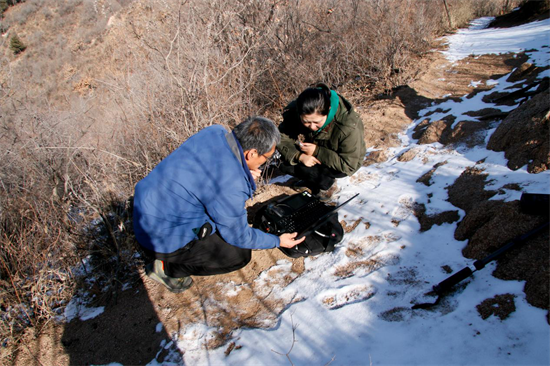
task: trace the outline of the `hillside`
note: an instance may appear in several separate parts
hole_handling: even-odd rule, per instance
[[[549,274],[548,231],[469,278],[431,310],[411,310],[414,303],[436,301],[429,293],[432,286],[476,259],[481,259],[506,242],[549,219],[521,213],[518,200],[522,192],[550,194],[548,125],[549,121],[548,88],[548,43],[529,43],[524,33],[549,32],[548,21],[510,28],[510,33],[495,30],[511,49],[506,53],[491,50],[485,38],[493,36],[484,18],[469,29],[441,40],[441,46],[422,59],[422,73],[416,80],[374,100],[356,104],[365,124],[365,135],[370,148],[363,167],[356,175],[340,182],[339,201],[358,191],[361,198],[340,215],[347,234],[335,252],[306,260],[290,260],[277,250],[254,252],[252,262],[242,270],[227,275],[197,278],[191,290],[179,295],[169,293],[142,275],[124,283],[117,299],[94,309],[91,305],[76,306],[77,296],[64,314],[72,321],[48,326],[38,337],[28,333],[15,357],[13,364],[206,364],[362,364],[548,364],[548,302]],[[283,177],[277,177],[258,191],[253,201],[248,203],[251,217],[260,205],[276,196],[293,193]],[[453,46],[471,45],[465,58]]]

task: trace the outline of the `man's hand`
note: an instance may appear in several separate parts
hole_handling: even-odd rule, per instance
[[[296,232],[292,233],[285,233],[280,235],[279,237],[280,243],[280,247],[287,248],[291,248],[299,244],[305,240],[305,236],[297,240],[293,239],[297,236]]]
[[[321,163],[316,157],[308,155],[302,154],[301,156],[300,154],[299,160],[301,163],[308,167],[311,167],[317,164],[321,164]]]
[[[300,149],[304,154],[309,156],[313,156],[314,153],[317,146],[316,144],[310,143],[305,143],[305,142],[300,145]]]
[[[252,169],[254,170],[250,170],[251,174],[252,175],[254,180],[256,181],[261,176],[262,172],[260,169]]]

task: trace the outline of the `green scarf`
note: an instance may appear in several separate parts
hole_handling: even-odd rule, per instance
[[[339,102],[339,98],[337,94],[334,90],[330,90],[330,108],[326,121],[322,127],[316,131],[315,130],[314,136],[321,132],[321,131],[331,123],[338,109]]]

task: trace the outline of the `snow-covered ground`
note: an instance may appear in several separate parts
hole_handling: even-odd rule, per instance
[[[500,188],[508,183],[517,183],[530,193],[550,193],[550,171],[529,175],[524,167],[514,172],[507,168],[504,153],[490,151],[483,148],[448,150],[439,144],[417,145],[412,136],[413,127],[425,118],[426,114],[438,108],[447,109],[461,121],[462,112],[490,107],[507,111],[514,107],[487,105],[482,100],[485,91],[470,99],[431,106],[420,112],[420,117],[400,137],[403,145],[392,150],[395,157],[408,149],[417,147],[421,152],[410,162],[400,162],[394,157],[387,162],[362,168],[352,177],[339,181],[341,202],[356,193],[361,194],[341,211],[340,218],[352,223],[361,218],[360,223],[331,254],[305,260],[305,272],[281,292],[299,296],[303,300],[288,307],[281,315],[276,327],[269,329],[241,329],[232,335],[240,347],[226,356],[224,347],[207,351],[201,346],[212,331],[203,325],[191,326],[172,336],[174,341],[165,347],[177,345],[183,355],[183,363],[187,365],[368,365],[550,365],[550,331],[545,311],[527,304],[523,290],[524,282],[499,280],[492,276],[494,262],[465,281],[467,286],[444,299],[443,303],[432,310],[411,310],[412,303],[435,301],[434,297],[424,296],[433,286],[449,276],[441,267],[447,265],[455,272],[472,263],[460,254],[466,243],[453,239],[457,223],[436,225],[426,232],[419,232],[420,225],[409,208],[413,202],[425,203],[428,214],[457,209],[462,219],[464,212],[447,202],[447,187],[465,170],[485,158],[478,166],[491,176],[490,190]],[[484,29],[489,19],[477,19],[471,27],[446,38],[450,48],[443,53],[452,63],[469,55],[527,51],[532,63],[542,66],[549,64],[550,19],[508,29]],[[495,315],[483,320],[475,308],[484,300],[505,292],[515,295],[516,311],[503,321]],[[429,187],[415,181],[439,162],[448,162],[438,168]],[[509,190],[497,199],[518,200],[522,192]],[[510,86],[504,77],[491,83],[498,91]],[[290,270],[290,259],[277,263],[283,273]],[[347,248],[359,249],[357,258],[345,255]],[[350,267],[349,276],[336,275],[336,270]],[[435,120],[443,116],[436,113],[427,118]],[[541,77],[550,75],[547,70]]]

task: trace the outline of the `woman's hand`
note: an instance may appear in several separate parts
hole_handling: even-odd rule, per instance
[[[305,142],[300,145],[300,150],[305,154],[309,156],[313,156],[314,153],[317,146],[316,144],[310,143],[305,143]]]
[[[305,240],[305,236],[297,240],[293,239],[297,236],[296,232],[292,233],[285,233],[280,235],[279,237],[280,243],[280,247],[287,248],[291,248],[299,244]]]
[[[308,167],[311,167],[317,164],[321,164],[321,163],[316,157],[308,155],[302,154],[301,156],[300,154],[299,160],[301,163]]]

